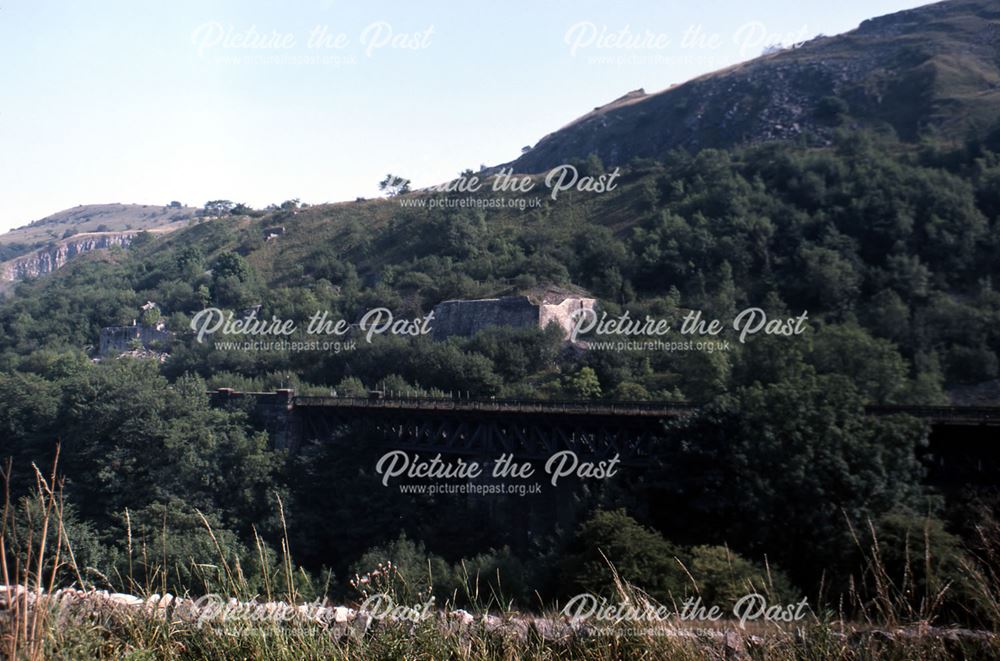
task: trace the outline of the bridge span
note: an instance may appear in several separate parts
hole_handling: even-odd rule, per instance
[[[291,389],[247,394],[226,388],[209,393],[214,405],[239,406],[250,409],[269,433],[276,446],[294,449],[304,442],[334,439],[347,427],[360,425],[396,449],[477,457],[494,457],[507,452],[525,459],[542,459],[564,449],[596,459],[620,454],[623,464],[641,465],[647,459],[651,441],[662,433],[665,423],[696,413],[699,407],[689,402],[544,401],[540,400],[347,397],[296,395]],[[1000,406],[922,406],[874,405],[866,407],[868,415],[881,416],[904,414],[926,420],[931,426],[933,465],[953,467],[960,463],[968,470],[980,473],[996,469],[1000,435]]]
[[[252,398],[268,405],[292,409],[330,409],[349,410],[372,415],[379,411],[450,412],[496,414],[538,414],[659,418],[671,418],[689,414],[700,409],[698,404],[682,401],[617,401],[595,400],[568,401],[560,400],[480,399],[415,397],[389,397],[323,396],[296,395],[294,390],[283,389],[272,392],[239,392],[227,387],[208,393],[213,402],[219,404]],[[880,416],[905,414],[937,424],[1000,426],[1000,406],[869,405],[864,408],[868,414]]]

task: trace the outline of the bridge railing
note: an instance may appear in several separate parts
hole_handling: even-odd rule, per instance
[[[869,405],[865,407],[867,413],[874,415],[885,415],[902,414],[925,419],[945,421],[952,420],[966,420],[984,423],[994,423],[1000,421],[1000,407],[992,406],[931,406],[909,405]]]
[[[687,402],[560,401],[504,399],[474,400],[420,397],[402,398],[336,397],[330,396],[295,396],[294,406],[380,409],[424,410],[541,413],[554,413],[608,415],[675,415],[695,410],[697,405]]]
[[[417,397],[392,397],[376,396],[360,397],[295,395],[292,389],[266,393],[245,393],[223,388],[207,394],[218,401],[227,401],[233,398],[253,397],[275,402],[283,407],[332,407],[376,410],[381,409],[445,411],[570,414],[596,415],[670,417],[697,410],[699,405],[689,402],[580,401],[523,399],[480,399]],[[1000,426],[1000,406],[932,406],[910,405],[867,405],[864,410],[870,415],[909,415],[938,424],[981,425]]]

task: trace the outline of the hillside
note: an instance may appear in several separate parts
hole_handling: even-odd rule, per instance
[[[992,0],[950,0],[865,21],[858,29],[835,37],[819,37],[797,48],[768,55],[690,81],[652,95],[638,90],[583,116],[541,139],[534,148],[505,166],[520,172],[539,172],[595,153],[608,165],[622,165],[634,158],[661,157],[671,149],[724,148],[746,143],[804,138],[815,144],[825,144],[837,127],[890,128],[903,140],[914,141],[927,137],[960,141],[991,124],[1000,105],[1000,5]]]
[[[524,177],[466,172],[461,183],[410,191],[406,178],[385,177],[382,198],[310,206],[296,197],[258,209],[220,199],[195,209],[109,205],[71,209],[12,232],[0,244],[0,270],[12,295],[0,297],[0,576],[0,658],[437,658],[1000,659],[1000,279],[1000,138],[998,0],[956,0],[867,22],[855,31],[708,75],[659,95],[632,91],[548,137],[518,163]],[[246,150],[246,132],[214,130],[195,150],[221,190],[235,178],[261,189],[334,181],[325,163],[353,156],[325,141],[364,124],[302,121],[287,131],[263,130],[330,110],[322,98],[264,85],[266,69],[302,91],[305,59],[235,50],[279,41],[226,29],[218,59],[185,39],[176,79],[144,65],[128,81],[106,67],[76,67],[80,80],[58,106],[73,125],[83,84],[151,81],[160,100],[181,84],[192,90],[240,59],[274,125],[258,122],[240,85],[218,103],[124,104],[107,118],[124,129],[102,143],[120,167],[138,149],[157,155],[129,129],[154,126],[174,146],[199,137],[147,119],[155,107],[177,112],[187,128],[250,127],[259,139]],[[402,66],[365,65],[352,88],[379,130],[380,95],[442,76],[407,52]],[[137,50],[171,60],[166,40],[114,40],[114,61],[141,64]],[[118,15],[86,13],[72,16],[78,34],[111,33]],[[155,25],[197,26],[199,12],[172,5]],[[546,167],[572,160],[580,181],[559,190]],[[520,40],[547,30],[497,34],[503,59]],[[480,15],[452,12],[459,28],[481,29]],[[476,63],[490,64],[489,49],[465,40]],[[466,112],[443,97],[422,110]],[[316,149],[318,167],[305,167],[301,143]],[[233,25],[261,18],[232,8]],[[539,17],[515,17],[514,27],[532,27]],[[101,170],[92,180],[130,181]]]
[[[143,231],[165,232],[181,228],[196,216],[199,209],[183,206],[116,204],[82,205],[56,213],[0,235],[0,281],[7,282],[48,273],[64,265],[67,260],[89,251],[116,245],[127,245],[133,236]]]
[[[400,317],[425,314],[443,300],[488,298],[537,286],[582,287],[613,314],[626,309],[634,316],[675,314],[679,306],[723,316],[752,305],[795,314],[806,310],[819,335],[788,354],[812,369],[851,376],[867,401],[940,403],[955,386],[990,382],[1000,376],[999,298],[987,283],[1000,276],[996,262],[1000,131],[987,143],[918,152],[905,143],[862,133],[838,135],[830,147],[771,145],[687,155],[625,168],[615,189],[605,194],[567,192],[554,201],[539,191],[508,197],[541,203],[526,208],[444,209],[421,206],[419,202],[491,198],[487,189],[474,196],[416,193],[394,198],[227,216],[184,228],[104,260],[86,260],[18,289],[19,295],[0,307],[0,355],[15,362],[40,347],[82,348],[94,344],[101,327],[128,322],[145,301],[156,301],[182,339],[164,368],[171,376],[195,371],[221,386],[252,382],[259,389],[293,375],[305,386],[329,390],[350,377],[370,386],[389,378],[412,390],[461,389],[480,395],[574,397],[576,386],[564,376],[592,367],[605,397],[706,399],[755,377],[766,355],[738,346],[720,362],[684,352],[524,359],[539,350],[531,337],[469,342],[462,347],[413,349],[365,347],[349,354],[273,353],[227,355],[191,345],[188,320],[207,305],[237,310],[261,304],[261,316],[305,320],[319,309],[352,321],[371,308],[387,307]]]
[[[137,232],[161,228],[176,229],[194,218],[198,212],[196,208],[184,206],[167,206],[113,203],[82,205],[61,211],[9,231],[0,235],[0,261],[4,261],[33,251],[77,234],[92,233]]]
[[[566,593],[556,579],[600,575],[575,554],[540,557],[532,540],[511,535],[510,530],[552,530],[551,492],[500,502],[476,535],[454,535],[481,515],[445,499],[430,502],[386,486],[372,470],[385,450],[383,434],[340,436],[303,445],[301,455],[271,455],[263,421],[240,409],[211,408],[204,392],[224,387],[252,393],[287,388],[309,395],[367,395],[370,391],[478,399],[699,402],[709,412],[671,431],[652,483],[636,479],[635,502],[648,506],[659,538],[643,531],[653,558],[686,557],[714,544],[718,566],[730,566],[726,544],[742,567],[764,556],[797,586],[829,585],[827,572],[856,548],[843,529],[843,511],[916,511],[927,430],[917,420],[866,417],[865,403],[944,405],[954,390],[1000,378],[1000,297],[991,284],[999,279],[1000,139],[934,151],[863,133],[847,133],[821,149],[780,143],[671,157],[624,167],[617,188],[604,194],[568,192],[554,201],[539,191],[503,199],[542,199],[530,207],[447,208],[443,202],[495,199],[492,190],[472,196],[415,193],[395,198],[227,215],[70,263],[49,276],[16,284],[18,294],[0,303],[0,420],[11,455],[38,460],[53,438],[66,439],[60,461],[69,475],[67,494],[80,519],[126,540],[121,513],[128,508],[137,538],[166,539],[169,567],[216,556],[212,540],[195,547],[199,521],[182,506],[211,514],[228,548],[254,549],[252,521],[270,522],[269,540],[284,534],[269,496],[276,485],[288,492],[290,541],[303,567],[353,577],[404,548],[416,567],[433,566],[441,602],[465,583],[450,581],[475,556],[486,577],[527,557],[526,569],[553,580],[537,591],[551,601],[590,588],[571,582]],[[329,346],[311,346],[304,327],[319,311],[350,323],[373,308],[387,308],[399,321],[425,315],[443,300],[482,298],[540,287],[582,287],[614,318],[677,320],[686,310],[725,320],[746,307],[762,307],[773,320],[808,314],[808,330],[798,337],[758,335],[743,344],[731,334],[684,348],[683,342],[584,350],[539,327],[486,327],[472,337],[322,338]],[[259,320],[291,320],[299,326],[284,345],[219,334],[199,343],[190,323],[207,308],[255,312]],[[157,341],[156,360],[96,358],[103,328],[137,321],[145,328],[163,323],[173,339]],[[168,572],[172,595],[206,585],[193,571]],[[597,530],[622,530],[625,512],[595,514]],[[418,522],[397,542],[380,533],[402,520]],[[519,604],[539,602],[526,580],[512,598]],[[128,554],[120,554],[101,565],[126,576]],[[582,523],[594,500],[567,498]],[[576,522],[552,544],[577,545]],[[251,567],[255,553],[233,550],[242,567]],[[833,589],[838,596],[857,583],[841,576]],[[973,477],[994,486],[993,472]],[[510,545],[499,558],[480,555]],[[941,617],[959,622],[956,606]],[[783,525],[757,526],[761,516]],[[90,558],[107,552],[95,542]]]
[[[116,247],[128,247],[140,232],[148,232],[152,234],[163,234],[180,228],[187,220],[180,223],[176,222],[164,227],[154,227],[143,230],[136,230],[93,232],[81,232],[64,239],[47,243],[44,247],[21,255],[0,263],[0,289],[7,283],[37,277],[54,271],[62,267],[70,260],[89,252]]]

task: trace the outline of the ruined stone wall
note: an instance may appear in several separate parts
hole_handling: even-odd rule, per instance
[[[101,329],[99,344],[99,355],[103,356],[125,352],[130,350],[134,341],[138,340],[144,349],[149,349],[154,342],[167,342],[173,337],[169,331],[137,325],[133,326],[125,326],[109,327]]]
[[[503,298],[465,301],[458,300],[442,302],[434,308],[434,317],[431,323],[434,339],[441,340],[453,336],[469,337],[490,326],[537,327],[539,323],[539,307],[531,302],[526,296],[512,296]]]
[[[573,325],[571,315],[579,309],[593,309],[596,304],[596,299],[571,296],[558,303],[534,303],[528,296],[511,296],[497,299],[445,301],[434,308],[434,317],[432,324],[434,339],[441,340],[453,336],[469,337],[490,326],[503,326],[519,328],[544,328],[554,321],[563,331],[564,337],[568,338]]]

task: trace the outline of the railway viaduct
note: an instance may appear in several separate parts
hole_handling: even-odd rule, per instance
[[[294,450],[305,442],[333,440],[345,427],[360,425],[392,448],[416,452],[483,458],[510,452],[522,460],[542,460],[561,450],[573,450],[582,457],[600,459],[619,454],[623,465],[642,466],[648,458],[651,441],[673,420],[696,413],[696,405],[680,402],[562,402],[527,400],[482,400],[415,398],[385,398],[301,396],[288,389],[265,393],[243,393],[226,388],[209,393],[215,406],[247,408],[260,426],[267,430],[275,446]],[[930,447],[926,456],[932,483],[996,481],[1000,478],[1000,407],[908,406],[869,406],[866,411],[873,416],[904,414],[926,420],[931,428]]]

